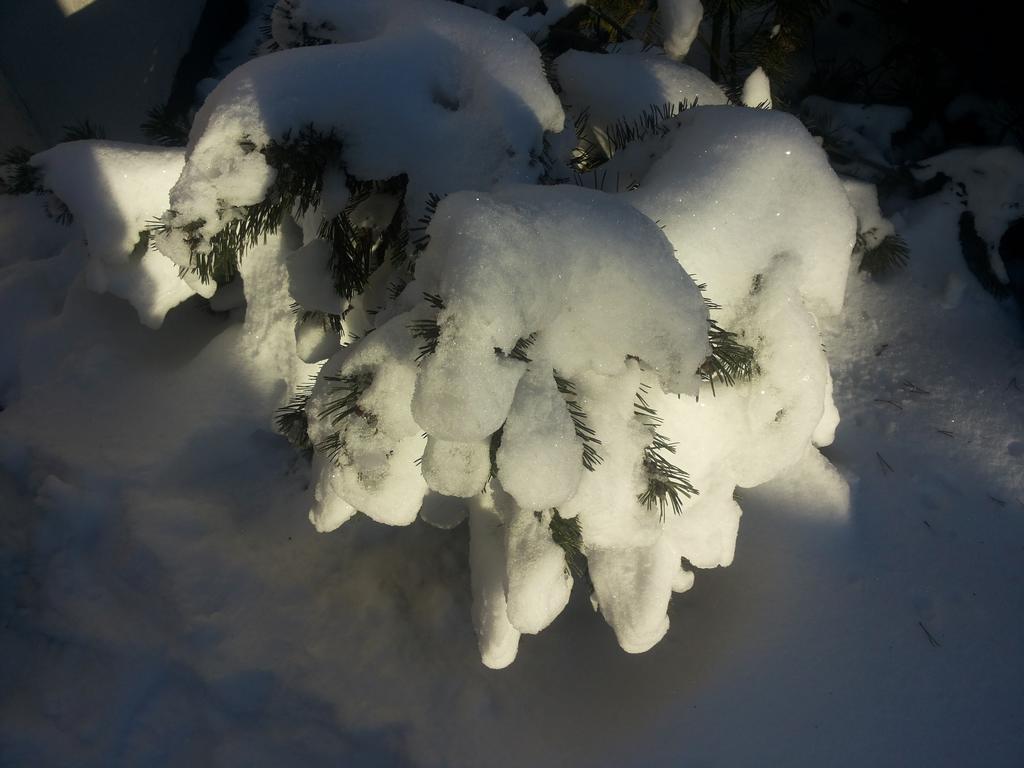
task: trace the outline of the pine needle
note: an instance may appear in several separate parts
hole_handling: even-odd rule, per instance
[[[863,253],[859,266],[859,271],[864,271],[876,278],[893,271],[906,267],[909,262],[909,247],[903,238],[897,234],[886,235],[875,247],[868,249],[862,247]],[[863,244],[863,237],[858,233],[858,244]]]
[[[581,526],[578,516],[567,519],[561,517],[557,509],[553,509],[549,527],[552,539],[565,553],[566,566],[574,576],[579,577],[583,576],[585,565],[585,558],[582,552],[582,533]]]
[[[557,389],[563,397],[577,437],[582,442],[582,462],[587,471],[595,471],[597,466],[604,461],[594,446],[601,445],[601,441],[589,423],[587,414],[580,405],[578,401],[578,393],[575,385],[572,381],[560,376],[555,370],[553,374]]]
[[[308,424],[307,405],[317,378],[314,374],[308,382],[298,386],[288,403],[277,410],[274,420],[275,427],[295,448],[305,451],[311,450],[313,447],[308,435]]]
[[[677,446],[656,430],[662,425],[663,420],[643,396],[651,389],[642,383],[635,397],[634,413],[644,425],[652,430],[653,440],[644,448],[643,467],[648,479],[647,488],[638,496],[638,500],[649,509],[658,508],[661,520],[664,521],[669,508],[677,515],[683,512],[682,497],[689,498],[700,493],[690,482],[688,473],[674,465],[664,457],[663,452],[674,453]]]

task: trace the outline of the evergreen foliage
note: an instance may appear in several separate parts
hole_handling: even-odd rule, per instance
[[[873,277],[880,277],[892,271],[904,268],[909,262],[909,248],[905,240],[899,234],[888,234],[872,247],[867,247],[865,235],[870,233],[858,233],[854,249],[854,254],[861,253],[861,258],[858,269],[868,273]]]
[[[140,128],[144,136],[155,144],[168,147],[183,147],[187,145],[190,129],[190,125],[185,116],[175,112],[167,105],[152,107],[147,114],[147,119],[141,124]]]
[[[582,550],[582,530],[578,517],[566,519],[561,517],[557,509],[553,509],[549,527],[552,539],[565,553],[566,566],[575,577],[579,578],[585,574],[586,560]]]
[[[690,482],[688,473],[672,464],[663,453],[675,453],[677,444],[668,441],[666,437],[657,431],[664,422],[644,397],[650,390],[649,386],[641,384],[635,396],[634,413],[644,426],[652,430],[653,439],[644,450],[643,467],[647,477],[647,488],[638,496],[638,500],[649,509],[658,508],[661,519],[665,519],[666,513],[669,508],[677,515],[683,512],[682,497],[689,498],[700,493]]]
[[[332,397],[318,414],[318,418],[328,418],[332,427],[336,427],[352,416],[364,417],[371,425],[377,420],[374,415],[362,409],[358,402],[373,382],[373,374],[368,371],[354,374],[325,376],[325,380],[331,383],[330,393]],[[313,447],[317,452],[336,462],[343,447],[339,430]]]
[[[0,193],[19,195],[42,191],[41,184],[41,171],[29,163],[33,153],[26,148],[18,146],[10,149],[0,158]]]
[[[308,382],[298,387],[287,404],[278,409],[275,415],[274,424],[279,434],[283,435],[293,447],[304,452],[311,452],[313,447],[308,434],[308,416],[307,412],[308,404],[316,379],[314,375]]]
[[[106,139],[106,135],[104,129],[91,123],[88,119],[80,122],[68,125],[64,127],[64,132],[63,141],[66,142],[85,140]]]
[[[601,129],[601,135],[608,145],[603,147],[590,138],[589,113],[585,110],[575,117],[574,126],[577,138],[577,146],[570,164],[576,173],[590,172],[605,163],[616,153],[635,143],[667,135],[673,127],[670,121],[684,111],[698,105],[696,100],[691,102],[685,99],[674,103],[653,104],[633,118],[624,117]]]
[[[553,374],[559,392],[565,400],[567,409],[573,424],[575,433],[582,444],[582,461],[585,468],[589,471],[594,471],[603,460],[595,446],[601,445],[601,441],[588,422],[587,414],[579,404],[577,390],[575,385],[571,380],[560,376],[556,370]]]
[[[191,268],[204,281],[227,282],[236,274],[239,260],[246,250],[277,231],[286,213],[300,216],[319,205],[324,173],[340,166],[342,144],[333,131],[323,132],[307,124],[294,135],[289,131],[279,140],[273,140],[260,149],[245,136],[238,142],[246,153],[258,151],[265,156],[267,164],[278,173],[264,200],[256,204],[221,212],[222,227],[206,242],[198,232],[207,222],[196,221],[177,224],[175,211],[169,211],[157,226],[158,230],[176,229],[182,233],[191,253]]]
[[[753,348],[742,343],[736,333],[723,329],[714,319],[708,319],[711,353],[699,369],[700,376],[711,385],[713,395],[716,380],[727,386],[733,386],[738,381],[750,381],[758,372]]]

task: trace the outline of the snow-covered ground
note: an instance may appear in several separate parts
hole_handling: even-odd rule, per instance
[[[446,533],[420,522],[399,531],[358,517],[332,536],[319,536],[307,521],[310,468],[267,423],[281,395],[277,378],[252,359],[245,326],[193,299],[171,311],[159,332],[143,327],[127,302],[86,288],[83,248],[63,248],[71,232],[45,219],[37,197],[0,198],[0,305],[6,329],[0,347],[0,764],[15,766],[203,765],[706,766],[1020,765],[1024,743],[1024,351],[1019,317],[984,293],[964,265],[956,239],[958,206],[949,192],[903,206],[893,219],[914,254],[909,267],[877,282],[851,271],[844,312],[823,328],[842,422],[827,455],[850,485],[850,505],[814,457],[765,486],[739,492],[744,514],[732,567],[703,573],[699,588],[672,598],[670,634],[647,654],[624,655],[578,584],[567,611],[542,635],[524,638],[520,660],[502,672],[481,667],[471,622],[467,526]]]

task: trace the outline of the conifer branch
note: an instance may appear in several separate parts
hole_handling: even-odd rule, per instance
[[[522,337],[517,340],[512,350],[508,353],[508,357],[522,362],[529,363],[533,361],[528,357],[527,352],[532,347],[535,342],[537,337],[537,333],[532,333],[526,337]]]
[[[891,234],[887,235],[873,247],[867,248],[865,235],[872,233],[867,233],[858,233],[854,253],[862,253],[858,271],[866,271],[873,277],[880,277],[889,272],[904,268],[908,265],[910,251],[906,242],[899,234]]]
[[[636,116],[630,118],[624,117],[606,126],[602,130],[611,151],[607,151],[588,136],[590,116],[586,109],[574,118],[574,128],[577,138],[577,144],[571,164],[574,171],[581,174],[593,170],[606,162],[615,154],[634,144],[653,138],[659,138],[667,135],[672,129],[672,125],[668,122],[686,110],[698,106],[698,100],[691,102],[685,99],[675,103],[653,104]]]
[[[417,363],[421,362],[425,357],[435,353],[440,336],[441,330],[435,314],[434,317],[410,322],[407,326],[412,336],[420,339],[424,342],[419,349],[419,353],[416,359]],[[439,312],[446,307],[440,296],[424,292],[423,296],[429,306]]]
[[[33,153],[25,147],[18,146],[10,149],[0,158],[0,166],[3,170],[0,176],[0,193],[15,195],[20,195],[34,193],[41,194],[45,191],[42,187],[42,171],[30,163]]]
[[[303,325],[309,323],[316,323],[320,325],[325,332],[333,332],[340,333],[343,327],[343,317],[339,314],[329,313],[318,310],[307,310],[297,303],[292,302],[291,311],[296,317],[296,325]]]
[[[208,223],[202,219],[178,225],[176,212],[170,210],[165,216],[163,226],[179,230],[191,254],[191,266],[203,282],[229,280],[237,272],[238,262],[246,250],[277,231],[285,215],[291,213],[300,216],[319,205],[324,172],[340,165],[342,145],[332,130],[324,134],[311,124],[301,128],[295,136],[288,130],[280,140],[273,140],[260,149],[246,136],[238,144],[247,153],[258,151],[265,156],[267,164],[278,173],[264,200],[256,204],[220,211],[222,223],[219,231],[205,241],[198,231]]]
[[[582,552],[582,533],[581,526],[578,516],[566,519],[561,517],[557,509],[552,509],[552,516],[549,523],[549,529],[552,539],[564,552],[566,565],[569,570],[574,576],[579,577],[583,576],[585,565],[585,558]]]
[[[661,520],[664,521],[669,506],[676,515],[683,513],[682,497],[689,498],[700,493],[690,482],[688,473],[674,465],[664,457],[663,452],[675,454],[676,444],[668,441],[666,437],[657,431],[664,422],[644,396],[651,389],[642,383],[635,397],[634,413],[644,426],[652,430],[653,440],[645,447],[642,464],[648,481],[646,489],[638,496],[638,500],[649,509],[658,508]]]
[[[189,123],[185,116],[174,112],[166,105],[152,107],[148,112],[146,120],[141,124],[140,129],[144,136],[154,143],[166,147],[183,147],[187,145],[190,129]]]
[[[331,392],[333,399],[329,400],[319,413],[317,417],[321,419],[328,418],[332,427],[336,426],[344,420],[353,415],[366,415],[358,404],[359,400],[371,385],[374,378],[370,371],[354,374],[326,376],[325,380],[332,383]]]
[[[710,353],[698,370],[703,380],[711,384],[713,395],[716,380],[728,386],[734,386],[737,381],[750,381],[759,371],[756,363],[754,349],[740,342],[737,334],[724,329],[713,319],[708,319]]]
[[[67,142],[83,140],[101,139],[105,139],[106,135],[104,129],[91,123],[88,119],[80,122],[64,126],[64,134],[63,141]]]
[[[313,447],[308,434],[308,420],[307,407],[316,379],[315,374],[308,382],[298,386],[288,403],[277,410],[274,420],[275,428],[297,449],[304,451],[310,451]]]
[[[582,461],[585,468],[589,471],[595,471],[597,466],[603,461],[595,446],[602,444],[595,431],[589,424],[587,414],[579,404],[576,386],[572,381],[559,375],[557,371],[553,371],[556,387],[564,400],[577,437],[582,442]]]
[[[715,392],[715,382],[719,381],[727,386],[734,386],[737,381],[749,381],[759,373],[754,349],[742,343],[736,333],[723,329],[716,320],[708,318],[708,340],[711,352],[697,370],[702,379],[711,385],[713,396]],[[701,283],[697,287],[709,312],[720,310],[721,306],[705,296],[706,284]],[[752,293],[759,291],[763,277],[756,274],[752,287]]]
[[[436,213],[437,207],[443,198],[434,193],[430,193],[427,198],[424,208],[425,212],[417,221],[417,226],[409,227],[409,233],[419,233],[414,238],[412,242],[414,255],[419,253],[425,250],[430,240],[430,236],[426,232],[433,218]]]

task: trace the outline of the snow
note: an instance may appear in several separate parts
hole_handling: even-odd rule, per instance
[[[658,17],[661,27],[664,40],[664,46],[667,53],[677,59],[685,57],[698,33],[704,10],[700,0],[666,0],[658,3]]]
[[[494,623],[484,659],[500,667],[520,642],[504,608],[505,545],[498,517],[483,499],[474,500],[471,527],[444,532],[416,522],[400,533],[355,517],[335,536],[321,538],[305,520],[312,474],[265,425],[273,405],[260,370],[236,350],[241,326],[187,304],[171,311],[159,335],[139,326],[122,302],[59,277],[82,267],[51,249],[12,252],[4,240],[4,317],[17,311],[11,296],[39,295],[12,324],[23,351],[2,364],[26,384],[4,394],[0,425],[1,558],[10,577],[1,588],[9,624],[0,639],[5,659],[0,734],[6,757],[23,765],[108,765],[113,754],[130,763],[305,764],[529,765],[721,764],[856,765],[904,762],[1013,765],[1021,753],[1021,593],[1014,579],[1020,556],[1024,401],[1011,381],[1024,382],[1018,319],[980,289],[958,252],[955,206],[931,197],[908,205],[893,220],[918,257],[888,281],[850,279],[843,315],[823,328],[842,420],[828,455],[844,482],[815,460],[816,450],[768,485],[738,492],[745,512],[734,563],[668,603],[673,629],[649,653],[626,657],[592,614],[580,581],[566,610],[502,674],[481,673],[467,617],[486,564],[495,568],[473,616]],[[950,273],[964,285],[960,305],[946,311],[940,299]],[[37,243],[52,224],[40,218]],[[912,394],[905,379],[930,393]]]
[[[446,496],[467,497],[489,492],[506,529],[505,599],[509,622],[521,633],[537,633],[566,606],[571,585],[562,552],[547,530],[553,508],[562,508],[567,519],[580,515],[584,550],[609,550],[604,563],[618,562],[638,547],[654,545],[661,528],[658,516],[638,500],[646,482],[640,467],[654,433],[634,416],[636,394],[643,385],[692,398],[699,386],[697,370],[708,354],[706,308],[697,287],[679,265],[660,228],[623,201],[575,186],[508,186],[487,193],[455,192],[440,203],[429,227],[430,243],[417,262],[416,279],[405,288],[398,308],[369,335],[337,353],[324,365],[308,408],[312,443],[338,442],[335,462],[320,464],[319,494],[312,516],[319,528],[324,495],[333,490],[348,504],[383,522],[410,524],[429,488]],[[582,463],[583,447],[556,376],[569,380],[601,443],[601,463],[588,472]],[[477,618],[479,632],[499,632],[499,638],[480,637],[485,664],[509,663],[513,654],[504,623]],[[605,615],[631,649],[644,644],[633,635],[648,633],[648,614],[609,609]],[[347,417],[337,417],[338,380],[363,375],[373,379]],[[614,601],[624,588],[645,590],[651,578],[635,579],[606,567],[596,597]],[[411,331],[433,311],[437,342],[425,351]],[[659,568],[659,593],[670,593],[675,570]],[[491,473],[491,443],[500,428],[492,489],[484,491]],[[497,610],[487,597],[488,616]],[[436,309],[419,297],[433,297]]]
[[[768,78],[762,67],[756,67],[747,77],[744,81],[741,93],[741,103],[748,107],[772,109],[771,85]]]
[[[660,222],[687,270],[708,285],[709,296],[731,313],[740,299],[748,294],[754,277],[769,267],[778,256],[800,263],[796,275],[799,294],[816,310],[833,314],[841,309],[849,254],[855,237],[855,219],[845,193],[819,146],[793,116],[773,111],[708,106],[685,110],[678,119],[679,128],[666,137],[662,156],[639,179],[640,187],[632,196],[634,204],[650,218]]]
[[[987,247],[989,265],[997,280],[1005,285],[1010,281],[999,250],[999,244],[1009,224],[1022,216],[1021,202],[1024,198],[1024,154],[1014,147],[982,148],[969,148],[952,150],[921,162],[913,171],[916,178],[923,180],[932,178],[941,173],[948,177],[958,207],[971,213],[978,233]]]
[[[43,170],[44,186],[53,191],[72,213],[85,238],[90,256],[88,276],[90,287],[99,292],[108,291],[130,302],[136,308],[142,323],[158,329],[169,310],[195,293],[180,277],[174,264],[146,247],[148,225],[162,214],[168,204],[168,191],[180,174],[184,161],[182,150],[147,147],[128,143],[90,140],[64,143],[34,156],[31,163]]]
[[[556,59],[554,65],[563,90],[562,98],[574,119],[585,114],[592,137],[609,156],[613,153],[605,133],[609,126],[621,120],[631,121],[652,107],[675,106],[681,103],[711,105],[727,104],[727,100],[721,88],[695,68],[672,60],[656,50],[633,51],[626,48],[615,53],[601,54],[570,50]]]
[[[870,173],[872,169],[863,167],[855,160],[860,159],[876,165],[891,166],[893,159],[893,137],[907,127],[913,115],[908,107],[873,104],[869,105],[838,102],[814,95],[808,97],[801,102],[800,109],[820,130],[829,135],[831,140],[840,146],[844,154],[851,155],[847,159],[851,168],[857,170],[860,176],[865,169]]]
[[[835,176],[817,142],[789,115],[739,105],[688,108],[614,154],[587,188],[531,185],[540,172],[530,158],[472,154],[495,125],[534,152],[547,131],[551,153],[570,148],[559,105],[534,66],[536,51],[515,27],[458,4],[307,0],[273,24],[280,45],[222,82],[193,134],[176,193],[198,213],[233,216],[272,179],[260,153],[237,147],[240,127],[258,144],[285,131],[306,108],[354,131],[344,136],[346,163],[366,162],[377,178],[395,171],[389,142],[470,130],[465,178],[441,172],[437,149],[403,169],[448,193],[431,218],[428,243],[384,307],[389,274],[379,269],[365,295],[344,303],[327,289],[327,254],[316,230],[349,199],[342,174],[329,172],[321,204],[253,246],[212,300],[172,304],[118,287],[159,330],[140,326],[126,302],[90,288],[145,268],[135,249],[151,200],[173,208],[168,182],[147,183],[163,151],[84,141],[43,154],[47,182],[76,214],[73,227],[50,221],[41,196],[0,197],[0,314],[10,330],[0,344],[0,590],[5,630],[0,636],[0,745],[16,765],[202,764],[223,765],[754,765],[1015,764],[1024,751],[1019,570],[1024,502],[1024,367],[1018,315],[984,291],[957,243],[965,212],[972,214],[989,254],[1019,210],[1020,154],[1006,150],[948,152],[919,169],[922,180],[942,171],[954,182],[923,200],[882,199],[873,183]],[[750,379],[704,381],[710,317],[754,352]],[[612,65],[634,83],[698,81],[667,57],[622,52],[595,63],[572,54],[567,68]],[[905,238],[914,254],[908,267],[881,277],[858,272],[851,248],[858,233],[869,245],[889,233]],[[307,419],[313,459],[290,448],[269,423],[275,407],[312,380]],[[654,452],[692,482],[679,512],[643,502]],[[472,80],[473,119],[425,105],[423,88],[440,72]],[[307,79],[364,107],[412,92],[412,103],[386,106],[383,120],[311,99]],[[322,70],[328,60],[409,77],[400,87]],[[292,314],[291,302],[345,316],[345,336]],[[561,548],[554,524],[580,528],[578,559]],[[396,201],[380,194],[352,215],[373,218]],[[333,44],[292,50],[305,29]],[[265,81],[276,101],[249,112]],[[235,199],[206,208],[222,188]],[[185,264],[172,237],[160,244]],[[104,174],[84,165],[101,154]],[[426,67],[413,53],[438,54]]]
[[[343,142],[343,159],[347,172],[361,179],[382,179],[409,173],[408,197],[413,220],[420,215],[428,195],[488,186],[498,181],[535,181],[542,171],[539,161],[544,131],[559,132],[564,124],[562,109],[543,74],[539,52],[522,32],[509,34],[507,25],[478,11],[440,0],[353,0],[343,3],[307,0],[294,5],[289,29],[273,26],[283,50],[251,60],[230,73],[208,97],[195,118],[184,170],[169,196],[176,223],[203,222],[196,234],[207,238],[218,232],[233,208],[261,201],[275,177],[260,151],[249,151],[240,143],[245,137],[259,148],[307,125],[335,128]],[[305,25],[339,44],[288,49],[290,29]],[[180,264],[187,263],[188,249],[183,244],[162,246]],[[416,116],[416,131],[403,130],[412,114]]]

